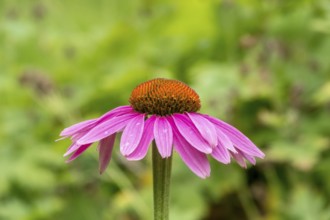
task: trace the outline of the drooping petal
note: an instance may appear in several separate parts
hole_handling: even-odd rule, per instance
[[[92,144],[84,144],[86,145],[79,146],[81,147],[77,149],[70,157],[66,162],[68,163],[72,161],[82,154],[84,151],[88,149],[91,145]]]
[[[70,139],[73,141],[71,142],[76,142],[78,140],[86,134],[89,132],[87,131],[81,131],[79,132],[78,132],[72,135]]]
[[[191,121],[186,115],[180,114],[174,114],[172,117],[174,121],[175,125],[182,136],[186,139],[189,144],[198,150],[204,153],[209,154],[212,152],[212,147],[206,142],[197,129]]]
[[[97,119],[97,123],[100,123],[106,120],[115,116],[119,116],[132,113],[134,111],[132,107],[128,105],[124,106],[120,106],[104,114],[100,117]]]
[[[69,155],[75,151],[79,148],[80,148],[81,145],[77,144],[77,140],[84,136],[87,132],[86,131],[82,131],[77,133],[76,133],[71,136],[72,143],[70,147],[68,148],[66,153],[63,156],[65,157]]]
[[[115,133],[111,135],[101,140],[100,139],[99,148],[99,170],[100,174],[102,174],[108,165],[110,161],[114,144],[116,135],[116,133]]]
[[[174,136],[174,148],[191,171],[201,178],[205,178],[209,176],[210,176],[210,165],[208,161],[207,156],[203,153],[197,150],[189,144],[186,140],[174,126],[173,130]]]
[[[223,146],[221,142],[218,143],[218,144],[213,150],[211,154],[213,158],[214,158],[218,161],[222,163],[226,164],[230,163],[230,154],[228,150]]]
[[[71,136],[80,131],[83,130],[90,128],[96,123],[97,119],[91,119],[73,125],[69,127],[64,129],[60,134],[60,136]]]
[[[237,152],[233,144],[227,135],[222,132],[218,127],[216,130],[216,131],[218,139],[218,143],[219,142],[226,148],[231,151],[235,153],[237,153]]]
[[[187,113],[187,114],[202,136],[208,143],[213,149],[216,145],[217,147],[217,142],[218,142],[216,130],[214,125],[208,120],[201,115],[200,114],[192,113]]]
[[[162,157],[163,158],[170,157],[172,152],[173,136],[171,125],[168,120],[164,117],[156,117],[154,124],[154,136],[157,147],[159,152]]]
[[[232,156],[241,167],[246,168],[247,168],[247,166],[243,156],[239,153],[231,153]]]
[[[138,143],[138,147],[130,154],[126,156],[126,159],[131,160],[140,160],[145,157],[148,151],[148,149],[151,143],[154,138],[154,123],[156,118],[155,116],[151,116],[150,118],[146,120],[144,127],[143,133],[139,145]]]
[[[122,135],[120,145],[120,150],[122,154],[122,155],[126,156],[130,154],[135,150],[139,143],[142,136],[143,131],[144,127],[144,121],[145,115],[143,114],[139,114],[134,118],[130,120],[130,121],[125,128]]]
[[[133,111],[132,107],[130,106],[120,106],[108,112],[101,116],[101,117],[84,121],[73,125],[69,127],[64,129],[60,134],[60,136],[65,137],[71,136],[83,131],[87,131],[91,129],[96,125],[101,122],[102,122],[107,119],[112,117],[122,115],[128,113],[132,113]]]
[[[244,153],[244,158],[246,158],[251,164],[256,165],[256,159],[252,156],[245,154]]]
[[[215,124],[221,131],[229,137],[231,141],[235,146],[235,147],[248,154],[248,155],[255,156],[260,158],[264,158],[264,153],[256,147],[250,139],[249,139],[237,129],[234,127],[218,119],[214,118],[210,116],[206,116],[209,120]]]
[[[90,143],[101,140],[102,139],[122,129],[128,124],[131,119],[138,115],[137,113],[133,114],[128,114],[111,118],[99,124],[92,129],[85,135],[76,142],[79,144],[85,144]]]
[[[69,155],[81,147],[82,146],[75,143],[73,143],[68,149],[64,155],[63,156],[65,157]]]
[[[239,150],[237,151],[247,160],[252,164],[255,165],[256,163],[256,159],[252,156],[245,153]]]

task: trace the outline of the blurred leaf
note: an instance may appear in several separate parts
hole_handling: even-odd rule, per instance
[[[270,149],[267,151],[268,159],[278,162],[288,162],[299,169],[306,171],[311,170],[318,161],[323,151],[328,148],[328,140],[322,137],[312,136],[302,137],[302,138],[296,142],[286,142],[282,141],[274,142]]]
[[[316,219],[325,220],[330,218],[330,214],[329,207],[327,207],[325,201],[316,193],[309,189],[305,187],[298,187],[294,189],[292,197],[290,199],[290,205],[283,208],[287,217],[284,219],[294,219],[311,220]]]

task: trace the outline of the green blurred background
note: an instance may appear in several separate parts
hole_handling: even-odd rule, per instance
[[[200,179],[192,173],[176,154],[174,158],[171,199],[171,219],[176,220],[212,219],[241,220],[249,219],[330,220],[330,212],[330,4],[329,0],[198,0],[182,1],[142,0],[66,0],[0,0],[0,9],[0,216],[0,220],[113,219],[125,220],[152,219],[152,183],[150,155],[142,161],[128,162],[119,154],[118,141],[111,163],[104,175],[99,175],[96,147],[91,148],[74,162],[67,164],[62,156],[70,144],[68,140],[54,142],[63,128],[80,121],[99,116],[110,109],[120,105],[127,105],[131,90],[141,82],[157,77],[175,78],[188,83],[199,93],[202,101],[202,112],[222,119],[234,125],[250,137],[266,154],[266,159],[257,161],[257,166],[243,169],[236,164],[224,165],[211,160],[212,170],[211,177],[205,180]]]

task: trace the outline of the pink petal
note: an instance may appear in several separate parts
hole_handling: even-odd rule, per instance
[[[119,116],[131,113],[135,112],[134,111],[132,107],[128,105],[124,106],[120,106],[104,114],[100,117],[97,119],[97,123],[100,123],[106,120],[115,116]]]
[[[82,154],[84,151],[88,149],[91,145],[92,144],[87,144],[80,146],[80,148],[78,150],[77,149],[73,155],[71,155],[71,156],[66,162],[68,163],[72,161]]]
[[[220,143],[213,149],[213,150],[211,154],[213,158],[214,158],[218,161],[222,163],[226,164],[230,163],[230,154],[228,150]]]
[[[171,125],[166,118],[167,117],[156,117],[154,124],[154,136],[157,147],[159,152],[162,157],[163,158],[170,157],[172,152],[173,136]]]
[[[91,129],[98,123],[102,122],[106,119],[111,117],[116,116],[122,115],[128,113],[132,113],[133,111],[132,107],[130,106],[120,106],[106,113],[102,116],[99,118],[87,120],[73,125],[69,127],[64,129],[60,134],[60,136],[71,136],[79,132],[84,131]]]
[[[174,126],[174,147],[182,159],[192,172],[194,173],[198,176],[202,178],[206,178],[206,177],[210,176],[210,165],[205,154],[197,150],[189,144],[186,140]]]
[[[219,143],[223,144],[221,145],[223,146],[229,150],[235,153],[237,153],[237,152],[233,144],[226,134],[225,134],[218,128],[217,127],[216,131],[218,138]]]
[[[240,151],[238,152],[241,153],[242,156],[246,159],[252,164],[255,165],[256,163],[256,159],[252,156]]]
[[[214,118],[210,116],[206,116],[211,122],[215,124],[218,128],[219,129],[230,138],[231,142],[235,145],[235,147],[239,149],[243,152],[249,155],[258,157],[262,158],[265,156],[263,152],[256,147],[250,139],[249,139],[237,129],[230,125],[218,119]]]
[[[153,129],[154,131],[154,123],[156,119],[156,117],[155,116],[151,116],[150,118],[146,120],[143,133],[139,144],[137,148],[129,155],[128,155],[125,157],[129,160],[139,160],[143,159],[146,155],[151,142],[154,138]]]
[[[192,113],[187,113],[187,114],[202,136],[208,143],[213,149],[217,144],[218,142],[216,130],[214,125],[200,114]]]
[[[67,152],[63,155],[65,157],[69,155],[81,147],[82,146],[75,143],[74,143],[68,148]]]
[[[231,153],[232,156],[241,167],[246,168],[247,168],[247,166],[243,156],[239,153]]]
[[[181,135],[186,139],[189,144],[198,150],[204,153],[208,154],[212,152],[212,148],[209,145],[204,139],[191,121],[186,115],[180,114],[174,114],[172,117],[176,126],[178,129]]]
[[[85,135],[77,141],[77,144],[85,144],[95,142],[100,140],[122,129],[128,124],[131,119],[138,115],[139,114],[136,113],[132,114],[128,114],[111,118],[99,124],[92,129]]]
[[[76,141],[80,138],[84,136],[87,132],[82,132],[84,131],[80,132],[79,132],[73,135],[72,135],[71,139],[73,143],[68,149],[66,153],[64,154],[64,158],[65,157],[77,150],[79,148],[80,148],[81,145],[77,144]]]
[[[102,174],[108,165],[110,161],[114,144],[116,135],[116,133],[115,133],[111,135],[101,140],[100,139],[99,148],[99,170],[100,174]]]
[[[80,131],[80,132],[73,134],[70,139],[71,139],[73,143],[77,142],[78,140],[88,133],[88,131]]]
[[[73,125],[69,127],[64,129],[60,134],[60,136],[69,136],[73,135],[78,132],[82,130],[88,129],[89,128],[93,126],[97,120],[95,119],[90,119],[92,120],[87,120]]]
[[[143,114],[139,114],[134,118],[130,120],[130,121],[125,128],[122,135],[120,145],[120,150],[123,155],[126,156],[130,154],[135,150],[139,143],[142,136],[143,131],[144,127],[144,121],[145,115]]]

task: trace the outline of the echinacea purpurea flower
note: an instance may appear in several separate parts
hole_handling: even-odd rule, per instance
[[[155,141],[158,151],[162,158],[169,158],[172,154],[173,150],[177,152],[188,167],[199,177],[204,178],[210,176],[210,167],[207,154],[223,164],[229,164],[233,158],[241,167],[246,167],[246,160],[253,164],[257,163],[255,157],[264,158],[264,153],[256,147],[251,140],[234,127],[223,121],[205,114],[197,113],[201,106],[198,94],[186,84],[176,80],[158,78],[140,84],[133,90],[129,99],[130,105],[118,107],[97,118],[81,122],[65,129],[59,134],[63,137],[70,137],[73,143],[66,152],[65,156],[71,155],[67,161],[73,161],[95,142],[99,142],[99,167],[100,173],[104,172],[110,160],[117,132],[122,132],[120,143],[120,153],[129,160],[140,160],[144,158],[152,141]]]

